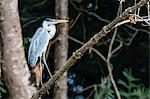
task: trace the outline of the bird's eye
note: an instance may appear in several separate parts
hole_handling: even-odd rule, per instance
[[[50,30],[47,31],[50,32]]]
[[[49,23],[48,26],[50,26]]]

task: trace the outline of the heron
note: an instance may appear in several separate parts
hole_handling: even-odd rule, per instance
[[[68,22],[68,20],[60,20],[48,18],[47,18],[43,21],[42,26],[43,27],[39,27],[36,31],[32,38],[31,37],[31,42],[29,47],[28,56],[28,62],[31,68],[34,68],[36,65],[39,58],[40,60],[40,66],[41,64],[42,59],[43,61],[43,62],[47,70],[50,77],[52,77],[52,75],[46,62],[46,60],[45,56],[48,45],[50,40],[55,36],[56,32],[56,26],[55,26],[56,24]]]

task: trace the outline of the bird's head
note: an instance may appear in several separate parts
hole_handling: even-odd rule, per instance
[[[56,19],[46,18],[43,22],[42,24],[43,28],[44,28],[49,31],[53,30],[54,26],[55,28],[55,24],[56,24],[68,22],[68,20],[64,20]]]

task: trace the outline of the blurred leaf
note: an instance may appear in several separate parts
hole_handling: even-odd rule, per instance
[[[0,87],[0,91],[3,93],[7,93],[7,91],[2,87]]]
[[[98,93],[97,86],[94,86],[94,92],[95,90],[94,99],[99,99],[99,94]]]
[[[2,78],[0,78],[0,92],[4,93],[8,93],[7,92],[5,89],[3,81],[2,83]]]
[[[128,93],[122,90],[120,90],[120,92],[121,96],[128,97]]]
[[[0,80],[0,86],[4,86],[3,82]]]
[[[119,79],[118,82],[120,84],[126,88],[129,86],[125,83],[127,82],[122,81],[124,80]]]
[[[118,83],[125,87],[127,90],[120,89],[122,90],[120,92],[121,96],[122,96],[126,99],[130,99],[128,98],[133,99],[149,99],[150,98],[149,94],[150,96],[150,89],[146,89],[144,86],[143,88],[141,84],[136,84],[135,80],[136,82],[138,79],[134,77],[133,77],[131,69],[127,70],[126,68],[124,72],[123,70],[123,75],[126,77],[127,81],[127,82],[124,81],[120,79],[119,78]]]
[[[124,72],[123,70],[123,75],[130,81],[136,81],[140,79],[136,79],[135,77],[133,77],[131,69],[127,70],[126,68]]]
[[[142,87],[142,88],[135,89],[133,92],[132,97],[140,97],[137,99],[149,99],[150,97],[150,89]]]
[[[111,89],[111,83],[109,79],[110,78],[103,78],[102,77],[100,86],[95,86],[94,89],[95,93],[94,94],[94,99],[113,99],[114,97],[113,93],[115,92]]]

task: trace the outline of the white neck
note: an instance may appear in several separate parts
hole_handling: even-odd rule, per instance
[[[50,37],[51,40],[54,36],[56,32],[56,26],[54,24],[50,24],[48,27],[48,25],[45,20],[42,25],[45,30],[49,33]]]

